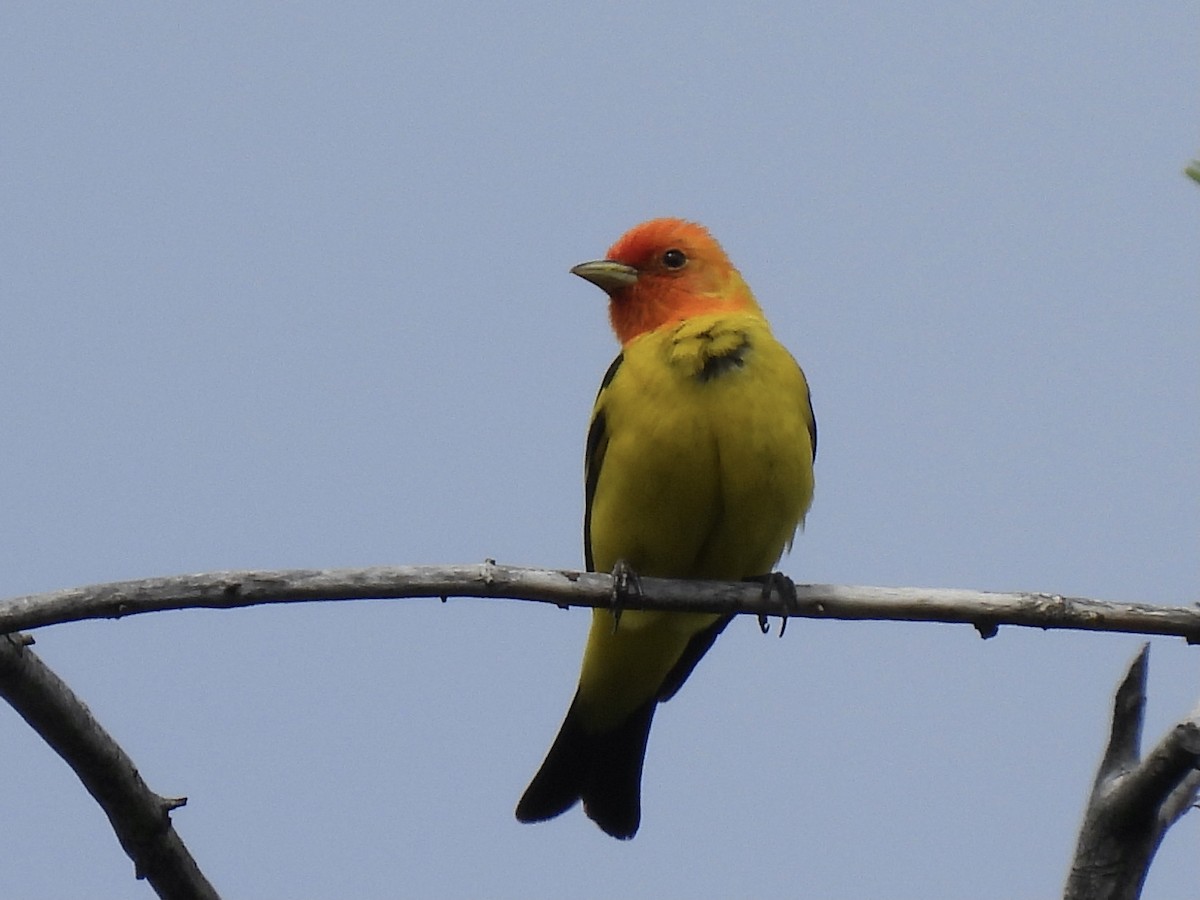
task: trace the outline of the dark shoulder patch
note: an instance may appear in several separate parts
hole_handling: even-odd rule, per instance
[[[695,376],[702,382],[707,382],[732,370],[742,368],[745,364],[745,358],[751,346],[749,338],[742,333],[740,342],[732,348],[719,353],[710,354],[706,352],[700,369]]]

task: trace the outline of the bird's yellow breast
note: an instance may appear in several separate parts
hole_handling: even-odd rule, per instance
[[[715,314],[696,317],[640,336],[626,345],[622,362],[598,398],[596,412],[603,415],[606,443],[595,479],[588,523],[594,569],[606,571],[622,558],[640,575],[733,580],[769,572],[802,522],[813,494],[811,414],[805,377],[787,350],[774,339],[764,318],[751,314]]]

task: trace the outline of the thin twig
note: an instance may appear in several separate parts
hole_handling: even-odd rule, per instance
[[[27,646],[33,641],[21,634],[0,634],[0,696],[7,700],[38,734],[66,761],[106,814],[123,848],[133,861],[137,877],[146,879],[161,898],[176,900],[219,900],[219,895],[208,882],[171,824],[170,811],[185,804],[185,798],[165,799],[149,789],[128,756],[94,718],[84,703]]]
[[[258,571],[229,571],[111,583],[14,598],[0,603],[0,633],[88,619],[113,618],[167,609],[244,607],[262,604],[365,599],[436,597],[510,598],[545,602],[562,606],[604,607],[611,602],[611,577],[606,574],[514,567],[487,562],[481,565],[376,567],[357,569]],[[1046,593],[796,584],[796,605],[786,608],[791,616],[852,620],[926,621],[971,624],[985,637],[992,637],[1001,625],[1178,636],[1200,644],[1200,607],[1095,600]],[[774,615],[786,609],[777,593],[764,597],[761,584],[641,579],[641,593],[627,602],[627,608]]]

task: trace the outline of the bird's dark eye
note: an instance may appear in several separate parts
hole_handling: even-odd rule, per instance
[[[684,252],[678,249],[673,248],[664,252],[661,259],[664,266],[668,269],[676,270],[684,267],[687,262],[687,258]]]

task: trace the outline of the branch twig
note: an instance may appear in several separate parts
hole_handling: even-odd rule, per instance
[[[93,717],[86,706],[27,646],[32,640],[21,634],[0,634],[0,695],[11,704],[36,732],[66,761],[107,815],[123,848],[135,864],[136,876],[147,880],[160,897],[182,900],[219,900],[217,892],[205,878],[170,822],[170,811],[185,804],[186,798],[166,799],[149,790],[132,761]]]
[[[112,583],[15,598],[0,603],[0,633],[87,619],[114,618],[166,609],[243,607],[261,604],[383,598],[460,597],[525,599],[567,606],[605,607],[611,599],[611,577],[605,574],[513,567],[487,562],[481,565],[381,567],[323,570],[230,571]],[[1200,644],[1200,607],[1173,607],[1134,602],[1112,602],[1042,593],[815,585],[796,585],[798,604],[788,609],[790,616],[855,620],[927,621],[972,624],[984,638],[993,636],[1000,625],[1180,636]],[[626,608],[777,615],[785,608],[777,595],[763,598],[761,584],[684,581],[642,578],[640,598],[627,598]]]
[[[1116,693],[1111,734],[1089,800],[1064,898],[1071,900],[1137,900],[1153,858],[1168,828],[1194,804],[1200,784],[1200,709],[1170,730],[1144,758],[1139,761],[1140,743],[1145,707],[1149,645],[1144,645]]]

